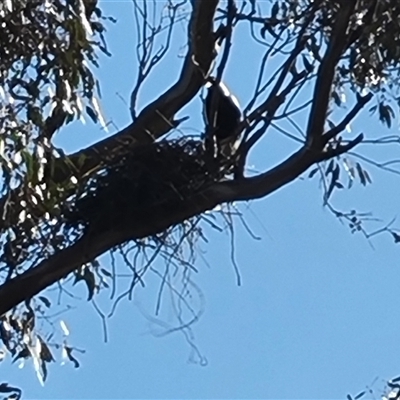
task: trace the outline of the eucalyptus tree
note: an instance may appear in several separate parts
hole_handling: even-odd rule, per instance
[[[163,259],[184,270],[193,268],[195,243],[204,236],[202,225],[209,223],[209,213],[219,214],[229,225],[232,205],[266,197],[302,176],[320,180],[325,205],[334,215],[347,223],[351,230],[368,236],[387,232],[396,242],[400,241],[399,233],[390,224],[372,233],[365,227],[365,216],[353,210],[338,211],[330,197],[335,190],[372,183],[365,165],[370,164],[396,174],[395,163],[378,163],[361,152],[360,144],[376,147],[381,144],[399,146],[399,136],[363,132],[353,135],[347,127],[366,111],[389,127],[398,114],[399,97],[398,90],[400,50],[399,4],[397,0],[274,0],[267,4],[254,0],[212,0],[149,2],[132,1],[135,16],[137,71],[129,106],[131,123],[99,142],[69,155],[55,146],[54,139],[65,126],[87,116],[103,127],[107,124],[101,113],[98,89],[102,84],[95,79],[93,67],[98,66],[100,52],[112,57],[106,43],[106,27],[113,30],[112,16],[105,16],[96,0],[55,0],[49,1],[7,0],[0,5],[0,161],[2,169],[0,239],[0,337],[6,349],[15,358],[32,357],[42,378],[46,377],[46,365],[54,359],[53,350],[59,348],[76,364],[73,349],[63,342],[49,344],[52,334],[37,328],[37,316],[46,316],[54,306],[45,290],[56,284],[60,291],[71,282],[85,282],[91,300],[101,289],[115,287],[118,275],[111,260],[109,268],[99,266],[98,257],[106,253],[120,257],[132,275],[128,287],[117,299],[130,295],[137,285],[142,283],[154,260]],[[231,136],[238,145],[223,157],[206,140],[216,132],[211,122],[199,135],[183,135],[186,118],[176,117],[211,79],[222,84],[234,50],[232,45],[242,25],[248,27],[248,37],[260,50],[261,57],[252,63],[252,71],[242,71],[254,77],[251,100],[241,109],[242,117],[232,128]],[[137,97],[152,77],[151,72],[166,61],[177,24],[185,24],[187,29],[185,53],[176,83],[139,111]],[[288,137],[298,147],[279,164],[256,173],[248,168],[252,149],[258,147],[271,129]]]

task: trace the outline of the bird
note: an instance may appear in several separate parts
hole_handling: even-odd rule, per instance
[[[206,147],[211,148],[217,157],[232,158],[239,147],[240,141],[238,129],[242,118],[242,114],[239,103],[237,99],[223,82],[218,82],[214,77],[209,77],[206,85],[207,89],[207,93],[205,101],[205,109],[206,131],[205,135]]]

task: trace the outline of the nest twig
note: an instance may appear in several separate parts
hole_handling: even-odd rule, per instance
[[[87,228],[98,230],[111,229],[118,227],[122,224],[132,224],[143,210],[161,203],[168,204],[183,201],[201,188],[216,181],[223,179],[229,170],[228,166],[215,159],[205,150],[202,141],[191,139],[181,139],[172,141],[165,141],[142,147],[121,159],[115,164],[106,166],[87,181],[80,193],[69,204],[66,215],[67,223],[73,225],[82,224]]]

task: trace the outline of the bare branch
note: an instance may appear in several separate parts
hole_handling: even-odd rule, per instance
[[[173,30],[178,19],[178,12],[183,3],[169,4],[167,8],[168,12],[168,17],[162,16],[157,24],[149,22],[149,12],[146,1],[143,4],[143,9],[141,9],[137,1],[133,0],[134,8],[135,23],[137,30],[138,43],[136,47],[136,55],[138,63],[138,71],[135,85],[132,91],[130,101],[130,110],[133,121],[136,119],[136,104],[139,91],[148,76],[155,66],[163,59],[170,47]],[[165,36],[164,42],[154,55],[154,47],[157,36],[165,30],[167,31]],[[153,1],[153,13],[155,12],[156,2]],[[163,23],[166,18],[168,20],[167,24]],[[152,19],[155,19],[154,14]]]
[[[267,113],[269,117],[273,116],[277,110],[284,100],[278,94],[291,68],[297,57],[303,49],[306,39],[303,35],[303,33],[299,33],[299,37],[293,50],[288,58],[284,64],[281,72],[276,82],[267,99],[249,115],[244,123],[250,124],[250,123],[259,119],[263,113]],[[292,89],[292,85],[287,85],[290,86]]]
[[[307,128],[307,138],[309,146],[321,147],[321,138],[323,131],[330,98],[332,84],[337,64],[347,44],[347,30],[350,19],[357,1],[353,0],[349,0],[341,3],[331,35],[327,50],[319,67],[313,97],[314,101],[310,111],[309,120]]]
[[[370,93],[365,96],[358,96],[357,102],[355,105],[345,117],[338,125],[327,132],[323,136],[323,144],[325,144],[335,137],[345,129],[348,124],[352,121],[365,105],[372,99],[373,95],[374,94]]]
[[[221,61],[218,67],[216,77],[216,81],[217,83],[221,81],[222,75],[227,63],[232,45],[232,35],[235,13],[236,15],[236,8],[235,4],[233,0],[228,0],[227,9],[227,24],[224,28],[225,33],[224,48],[221,59]]]
[[[240,149],[239,154],[239,163],[243,168],[244,166],[247,155],[250,150],[262,137],[272,122],[272,118],[269,115],[263,119],[263,126],[254,133],[250,138],[246,140],[246,135]],[[283,90],[278,94],[276,94],[274,98],[275,100],[271,109],[272,115],[274,115],[281,104],[283,104],[286,98],[295,87],[297,83],[307,76],[306,70],[300,73],[293,76],[291,80]]]
[[[292,155],[286,160],[277,166],[268,171],[253,177],[245,178],[227,182],[223,182],[214,186],[213,190],[217,192],[221,199],[221,202],[244,201],[265,197],[280,188],[294,180],[309,168],[316,160],[317,154],[303,146],[302,148]]]
[[[338,145],[337,147],[330,149],[321,152],[318,158],[318,162],[321,161],[328,160],[335,157],[348,152],[354,148],[356,146],[363,140],[364,136],[362,133],[348,143],[344,145]]]

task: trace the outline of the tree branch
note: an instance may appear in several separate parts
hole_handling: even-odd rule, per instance
[[[227,202],[248,200],[268,195],[292,181],[311,166],[316,161],[316,156],[308,148],[303,147],[281,164],[267,172],[254,177],[227,182],[216,183],[193,195],[184,201],[178,201],[173,204],[160,204],[141,211],[133,226],[102,232],[89,232],[73,245],[58,252],[37,266],[6,282],[0,288],[0,316],[12,309],[23,301],[28,299],[65,277],[79,267],[118,245],[128,241],[154,235],[180,223],[185,220],[214,208],[218,205]]]
[[[277,110],[284,100],[278,94],[291,68],[297,57],[301,52],[304,48],[307,39],[308,38],[304,37],[305,26],[299,34],[299,36],[295,46],[283,66],[279,76],[275,84],[267,98],[264,102],[248,115],[241,125],[239,130],[244,128],[244,127],[252,122],[260,119],[260,116],[267,112],[267,118],[272,118],[275,114]]]
[[[89,170],[99,163],[105,154],[115,154],[119,156],[121,152],[126,152],[139,145],[149,144],[166,134],[174,125],[174,115],[193,98],[204,84],[204,79],[208,74],[214,55],[213,17],[219,0],[199,0],[193,3],[193,11],[189,27],[189,47],[179,79],[176,83],[156,100],[145,108],[134,122],[119,132],[97,143],[70,156],[71,161],[75,162],[83,155],[90,158],[88,162],[82,166],[83,170]]]
[[[357,137],[346,144],[342,145],[338,145],[337,147],[326,150],[321,152],[318,158],[318,162],[328,160],[335,157],[348,152],[358,145],[358,144],[362,142],[364,135],[360,133]]]
[[[330,41],[326,52],[319,67],[313,97],[314,100],[311,108],[307,130],[307,141],[309,146],[321,147],[321,139],[326,119],[327,110],[329,103],[332,84],[334,77],[335,69],[347,43],[347,31],[349,22],[357,1],[355,0],[347,0],[341,2],[340,8],[336,16],[336,20],[332,30]]]
[[[335,66],[342,52],[346,37],[347,24],[354,6],[354,1],[346,0],[346,5],[341,6],[330,45],[321,65],[315,90],[315,96],[309,121],[308,134],[309,140],[302,147],[283,162],[270,170],[256,176],[211,184],[187,198],[167,201],[141,209],[139,215],[135,216],[135,224],[115,225],[112,230],[89,230],[74,245],[61,250],[27,271],[0,286],[0,316],[68,275],[82,265],[94,259],[109,250],[128,241],[155,235],[192,217],[214,208],[219,204],[236,201],[245,201],[265,197],[296,179],[312,165],[325,159],[336,156],[353,148],[362,140],[362,134],[348,144],[323,152],[319,146],[310,145],[310,140],[321,139]],[[213,48],[212,21],[218,0],[198,0],[193,2],[194,8],[190,31],[191,37],[189,50],[180,79],[176,84],[142,112],[134,123],[118,134],[83,151],[87,154],[94,151],[94,157],[101,157],[104,151],[117,151],[122,146],[135,146],[145,143],[150,143],[169,129],[167,122],[171,121],[177,111],[192,98],[203,83],[213,56]],[[283,81],[279,84],[278,91],[282,85]]]
[[[214,55],[214,47],[213,22],[218,0],[197,0],[193,4],[192,16],[189,25],[189,47],[179,79],[176,83],[156,100],[145,108],[134,122],[115,134],[95,144],[68,156],[68,163],[63,159],[55,160],[52,178],[54,182],[61,182],[76,172],[67,165],[75,165],[79,174],[83,175],[100,164],[103,160],[121,156],[122,154],[130,152],[133,147],[150,143],[166,134],[175,124],[174,115],[193,98],[204,84],[204,77],[208,74]],[[18,193],[18,188],[10,194],[0,199],[0,215],[4,215],[4,209],[7,199]],[[4,220],[0,220],[0,231],[4,226]]]
[[[374,94],[370,93],[365,96],[358,95],[357,102],[355,105],[339,124],[327,132],[323,136],[323,145],[324,145],[343,131],[346,127],[357,115],[366,104],[372,99],[373,95]]]

